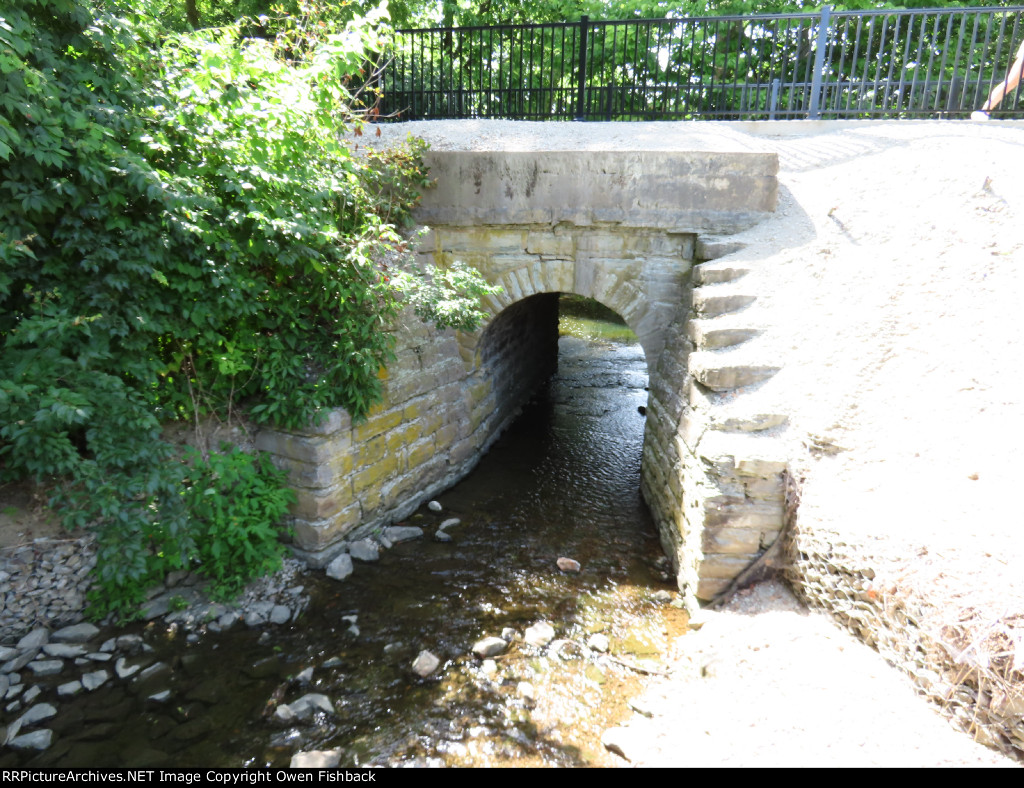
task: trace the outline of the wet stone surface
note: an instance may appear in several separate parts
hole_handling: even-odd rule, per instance
[[[347,561],[343,580],[292,568],[234,607],[197,602],[184,610],[167,610],[130,630],[73,630],[34,632],[23,645],[11,638],[0,678],[3,694],[0,766],[256,766],[314,762],[347,765],[602,765],[609,762],[600,735],[623,713],[637,673],[685,628],[685,613],[663,600],[675,592],[664,580],[658,540],[638,491],[646,376],[639,346],[589,344],[563,336],[558,374],[467,480],[439,497],[440,511],[427,508],[355,549],[360,561]],[[184,576],[150,602],[183,594],[192,580]],[[473,645],[486,640],[502,646],[479,657]],[[578,562],[578,573],[559,569],[560,556]],[[50,663],[42,674],[27,665]],[[430,538],[440,530],[450,541]]]

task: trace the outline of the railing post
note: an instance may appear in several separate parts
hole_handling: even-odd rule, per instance
[[[579,22],[580,32],[580,38],[578,64],[576,108],[574,120],[579,121],[585,120],[585,100],[587,57],[587,43],[589,23],[588,15],[582,15]]]
[[[827,43],[832,7],[828,5],[824,5],[821,10],[821,17],[818,31],[813,74],[808,119],[815,120],[820,118],[819,108],[822,90],[822,83],[824,68],[824,56]]]

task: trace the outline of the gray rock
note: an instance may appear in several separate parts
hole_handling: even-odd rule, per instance
[[[305,695],[288,705],[296,717],[305,720],[311,719],[317,711],[333,715],[335,712],[333,705],[328,697],[322,694],[316,693],[310,693]]]
[[[121,657],[116,660],[114,668],[118,678],[123,679],[130,677],[136,673],[142,668],[141,664],[129,664],[125,658]]]
[[[454,541],[451,535],[442,530],[438,530],[434,535],[434,541],[442,543],[449,543]]]
[[[423,679],[434,673],[440,665],[440,659],[428,650],[423,650],[417,656],[412,665],[412,670]]]
[[[92,652],[86,655],[87,659],[93,662],[107,662],[113,659],[113,654],[102,652]]]
[[[8,746],[14,749],[25,750],[45,750],[51,745],[53,733],[50,729],[40,729],[15,737],[8,742]]]
[[[23,703],[32,703],[42,692],[38,685],[27,686],[22,698]]]
[[[379,549],[377,544],[369,539],[364,539],[353,542],[349,546],[349,554],[355,559],[366,562],[374,562],[379,560]]]
[[[140,613],[142,617],[147,620],[151,620],[165,615],[171,611],[172,599],[172,594],[167,593],[156,597],[150,600],[141,608]]]
[[[76,680],[62,684],[57,687],[57,694],[62,697],[68,697],[76,695],[82,691],[83,685],[81,681]]]
[[[270,616],[270,621],[275,624],[280,625],[287,623],[292,618],[292,612],[289,607],[282,605],[276,605],[271,609]]]
[[[443,507],[437,500],[432,500],[427,505],[429,510],[436,513],[442,512]]]
[[[170,675],[171,671],[170,665],[165,662],[156,662],[143,670],[138,676],[136,681],[140,683],[149,682],[166,675]]]
[[[12,700],[17,697],[26,689],[27,685],[23,684],[9,686],[4,697],[5,700]]]
[[[516,637],[517,633],[515,629],[510,627],[503,628],[500,636],[504,640],[510,644]]]
[[[0,668],[0,673],[15,673],[21,670],[28,664],[33,661],[42,649],[38,647],[25,652],[18,657],[3,664]]]
[[[312,682],[314,672],[314,668],[311,666],[303,670],[295,676],[295,681],[301,684],[308,684]]]
[[[251,610],[245,614],[244,621],[246,625],[251,628],[255,628],[267,622],[267,616],[259,611]]]
[[[37,677],[45,677],[59,674],[64,668],[64,661],[57,659],[55,660],[41,660],[28,663],[27,667]]]
[[[17,656],[18,652],[16,648],[0,646],[0,662],[8,661]]]
[[[342,750],[336,749],[337,750],[300,752],[293,755],[290,764],[290,768],[334,768],[339,767]]]
[[[217,623],[221,630],[227,630],[234,626],[237,622],[239,617],[237,612],[226,612],[218,618]]]
[[[9,674],[0,674],[0,697],[3,697],[6,693],[11,683]]]
[[[136,653],[142,650],[145,644],[141,635],[129,634],[127,635],[122,635],[116,638],[116,648],[123,651],[131,653]],[[107,651],[108,649],[101,647],[101,651]]]
[[[271,612],[274,606],[274,602],[264,601],[257,601],[248,606],[249,611],[260,616],[265,620],[268,619]]]
[[[43,646],[43,652],[48,656],[66,659],[79,657],[86,653],[86,646],[60,643],[48,643]]]
[[[398,543],[415,539],[422,537],[424,533],[423,529],[416,526],[389,526],[384,532],[389,541],[393,543]]]
[[[326,572],[327,576],[339,581],[345,579],[352,574],[353,570],[352,557],[346,553],[343,553],[330,562],[326,568]]]
[[[508,647],[508,643],[500,637],[489,636],[478,641],[473,645],[472,650],[478,657],[483,658],[492,657],[504,653]]]
[[[283,725],[290,724],[298,717],[288,704],[279,704],[275,709],[272,717],[275,722]]]
[[[101,645],[99,651],[107,653],[112,653],[116,650],[117,646],[117,638],[110,638]]]
[[[110,677],[110,673],[105,670],[98,670],[83,674],[81,681],[84,688],[89,691],[96,689],[108,681]]]
[[[17,649],[22,652],[27,650],[39,648],[49,641],[49,630],[44,627],[40,627],[23,636],[17,643]]]
[[[456,526],[460,525],[461,521],[459,518],[450,518],[445,520],[439,525],[439,529],[443,531]]]
[[[49,703],[40,703],[31,707],[22,714],[18,721],[21,727],[28,727],[36,724],[44,720],[54,717],[57,713],[57,708]]]
[[[21,725],[19,721],[14,721],[8,726],[0,726],[0,745],[5,745],[19,734]]]
[[[672,593],[670,591],[662,589],[657,591],[653,596],[654,601],[664,604],[666,604],[672,601],[673,597]]]
[[[165,689],[153,693],[147,696],[145,700],[157,703],[163,703],[170,699],[171,695],[171,691],[169,689]]]
[[[547,622],[538,622],[525,630],[524,635],[524,639],[527,644],[540,648],[545,646],[551,642],[555,636],[555,631],[552,625]]]
[[[83,644],[95,638],[100,632],[100,628],[88,623],[81,623],[59,629],[50,636],[50,642],[65,643]]]

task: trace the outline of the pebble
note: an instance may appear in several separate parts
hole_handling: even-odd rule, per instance
[[[454,527],[460,525],[461,521],[459,518],[450,518],[445,520],[439,525],[439,529],[443,531],[449,528]]]
[[[82,691],[83,685],[81,681],[76,680],[62,684],[57,687],[57,694],[63,697],[73,696]]]
[[[432,512],[438,513],[442,511],[443,507],[437,500],[433,500],[428,503],[428,509]]]
[[[47,729],[41,729],[15,737],[8,742],[8,746],[14,749],[29,750],[44,750],[48,748],[52,741],[53,734],[51,730]]]
[[[335,750],[299,752],[293,755],[290,764],[290,768],[316,768],[321,769],[339,767],[342,750],[337,749]]]
[[[129,664],[123,656],[115,662],[114,670],[119,679],[124,679],[129,677],[141,670],[141,664]]]
[[[429,651],[423,650],[417,656],[412,665],[412,671],[424,679],[436,671],[440,665],[440,661],[438,657]]]
[[[379,560],[379,548],[377,544],[369,539],[362,539],[349,544],[348,549],[350,555],[355,559],[365,562],[374,562]]]
[[[453,537],[444,531],[439,529],[434,535],[434,541],[442,543],[449,543],[453,542]]]
[[[610,643],[609,639],[606,635],[599,633],[595,633],[588,638],[587,643],[588,647],[597,652],[606,653],[610,647]]]
[[[60,629],[52,634],[50,640],[55,643],[67,643],[80,644],[88,642],[100,634],[99,628],[92,624],[86,623],[81,623]]]
[[[558,568],[564,572],[577,573],[581,572],[581,566],[579,562],[573,559],[565,557],[559,557],[556,562]]]
[[[17,722],[20,727],[26,727],[34,725],[39,722],[54,717],[57,713],[57,708],[51,704],[47,703],[40,703],[31,707],[20,716]]]
[[[538,622],[525,630],[524,635],[524,639],[527,644],[540,648],[545,646],[553,640],[555,636],[555,631],[552,625],[547,622]]]
[[[327,696],[319,693],[308,693],[287,706],[294,715],[299,718],[305,720],[311,719],[317,711],[333,715],[335,713],[333,704]]]
[[[24,636],[18,641],[17,646],[18,651],[21,652],[35,648],[40,648],[49,641],[49,631],[45,628],[37,628]]]
[[[388,540],[393,543],[398,543],[415,539],[422,537],[424,533],[423,529],[416,526],[389,526],[385,531],[385,535]]]
[[[86,648],[81,645],[72,645],[61,643],[48,643],[43,646],[43,652],[48,656],[66,659],[79,657],[86,653]]]
[[[110,676],[109,672],[105,670],[99,670],[83,674],[82,679],[82,684],[85,689],[91,691],[101,686],[109,680]]]
[[[503,638],[490,636],[477,641],[472,647],[472,650],[478,657],[483,658],[492,657],[504,653],[507,649],[509,645]]]
[[[339,581],[345,579],[354,572],[351,555],[343,553],[330,562],[326,568],[326,572],[327,576]]]
[[[44,660],[34,661],[27,664],[28,669],[31,670],[36,677],[44,677],[56,675],[63,671],[64,665],[63,660]]]

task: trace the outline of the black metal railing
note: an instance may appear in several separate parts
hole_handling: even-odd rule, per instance
[[[819,13],[591,22],[586,16],[576,23],[402,30],[379,83],[381,115],[402,119],[480,118],[612,120],[963,117],[982,106],[994,86],[1003,81],[1024,35],[1024,7],[935,9],[838,12],[826,5]],[[1009,92],[993,115],[1024,117],[1019,87]]]

